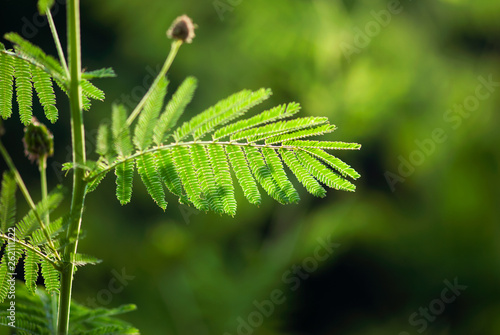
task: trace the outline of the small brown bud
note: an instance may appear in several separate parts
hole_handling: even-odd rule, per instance
[[[25,151],[25,155],[33,162],[44,156],[48,157],[53,155],[54,148],[53,139],[53,135],[47,128],[43,123],[39,123],[37,119],[33,117],[32,122],[24,130],[25,134],[23,140]]]
[[[191,19],[187,15],[183,15],[176,18],[167,32],[167,35],[169,38],[181,40],[187,43],[191,43],[195,35],[194,31],[196,27],[193,23]]]

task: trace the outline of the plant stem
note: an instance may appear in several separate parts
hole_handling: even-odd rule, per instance
[[[48,7],[47,12],[47,17],[52,35],[54,40],[61,63],[62,64],[66,74],[67,78],[70,76],[69,71],[64,54],[57,32],[51,13],[50,9]]]
[[[41,193],[42,201],[46,201],[48,197],[47,177],[46,173],[47,163],[47,155],[42,155],[39,159],[39,166],[41,185]],[[58,295],[54,292],[51,296],[52,318],[52,329],[56,330],[57,326],[57,322],[58,300]],[[47,228],[50,224],[50,214],[48,210],[45,216],[45,221]]]
[[[82,109],[82,101],[80,81],[81,79],[81,56],[80,33],[80,15],[79,0],[67,0],[67,15],[68,45],[70,79],[69,86],[69,94],[71,118],[71,127],[74,170],[72,197],[69,226],[67,232],[68,244],[65,246],[63,256],[63,266],[61,270],[61,283],[59,305],[58,324],[57,335],[68,335],[72,287],[74,271],[74,260],[77,249],[86,190],[86,183],[84,179],[85,170],[82,168],[86,162],[83,118]]]
[[[159,82],[161,77],[164,77],[167,73],[175,58],[179,49],[182,44],[182,40],[175,40],[172,44],[169,54],[160,72],[155,79],[155,80],[145,95],[139,103],[135,108],[127,120],[127,126],[130,126],[134,120],[139,114],[152,93],[155,89]]]

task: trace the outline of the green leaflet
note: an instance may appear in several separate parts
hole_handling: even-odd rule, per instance
[[[304,167],[298,160],[294,152],[289,150],[280,149],[281,156],[286,164],[297,178],[302,185],[306,188],[308,192],[314,195],[319,197],[323,197],[326,195],[326,191],[317,180],[312,177],[310,172],[307,171]]]
[[[299,140],[294,141],[287,141],[283,142],[284,146],[296,147],[305,148],[313,148],[333,150],[359,150],[361,147],[361,145],[357,143],[351,143],[335,141],[336,142],[326,141],[321,141]]]
[[[164,184],[170,192],[179,197],[179,201],[182,203],[186,203],[189,201],[184,193],[182,185],[179,175],[179,173],[176,168],[172,156],[172,150],[159,151],[155,158],[156,162],[157,170],[160,175],[162,180]]]
[[[236,214],[237,205],[234,194],[234,189],[227,156],[222,146],[218,145],[208,145],[208,152],[216,184],[217,190],[216,197],[222,200],[223,212],[232,216]]]
[[[336,174],[324,165],[309,154],[302,151],[298,151],[297,156],[299,160],[310,173],[317,179],[321,182],[332,188],[339,190],[350,191],[355,191],[355,186],[351,183],[345,179]]]
[[[101,69],[95,70],[82,73],[82,79],[91,80],[89,79],[102,78],[112,78],[117,76],[112,68],[103,68]]]
[[[261,196],[255,180],[248,165],[248,163],[241,147],[232,145],[227,145],[226,149],[231,165],[238,181],[243,191],[245,196],[249,202],[256,205],[260,205],[261,201]]]
[[[177,171],[179,171],[179,176],[187,195],[189,201],[197,208],[204,211],[208,211],[209,206],[206,200],[206,196],[202,192],[195,169],[194,168],[189,149],[185,147],[174,147],[172,154],[173,160]]]
[[[81,83],[82,94],[87,97],[97,100],[103,101],[105,99],[105,95],[103,91],[96,87],[91,83],[87,80],[81,80],[80,85]]]
[[[290,132],[294,132],[303,129],[321,125],[327,123],[328,119],[324,117],[307,117],[303,118],[298,118],[293,120],[276,122],[265,126],[250,129],[232,135],[231,140],[233,141],[245,139],[249,142],[256,142],[261,140]]]
[[[50,237],[54,239],[62,230],[63,217],[58,219],[53,221],[51,221],[49,225],[46,225],[46,229]],[[36,230],[31,234],[31,244],[35,246],[39,246],[44,245],[48,242],[46,237],[41,228],[40,228]]]
[[[222,199],[218,197],[218,192],[214,174],[207,154],[205,146],[199,145],[192,145],[190,148],[190,155],[192,158],[192,163],[195,167],[203,196],[207,199],[209,205],[209,209],[218,213],[222,213],[223,211]]]
[[[300,199],[300,198],[296,190],[292,184],[289,180],[285,172],[281,161],[274,149],[268,148],[263,148],[262,151],[264,157],[274,179],[278,184],[281,190],[285,193],[286,197],[290,203],[297,203]]]
[[[55,96],[50,75],[38,67],[31,64],[31,70],[33,77],[33,83],[41,104],[44,109],[45,114],[48,120],[53,123],[57,122],[58,116],[58,111],[56,107],[56,103]]]
[[[115,150],[121,157],[125,157],[131,154],[133,147],[131,142],[129,129],[126,124],[127,120],[127,113],[124,106],[120,105],[113,105],[112,110],[112,131]]]
[[[137,160],[137,169],[140,176],[143,182],[152,198],[157,204],[161,208],[165,210],[167,206],[167,202],[165,200],[165,195],[160,176],[156,171],[154,155],[152,154],[146,154],[140,156]]]
[[[79,253],[78,252],[75,256],[74,263],[77,266],[83,266],[89,264],[90,264],[94,265],[102,262],[103,261],[93,256],[88,255]]]
[[[32,250],[27,249],[25,252],[24,266],[26,287],[32,294],[35,294],[36,288],[36,282],[38,278],[38,262],[40,261],[40,257]]]
[[[186,107],[191,101],[197,86],[197,80],[193,77],[187,77],[174,94],[172,98],[168,103],[157,124],[154,130],[154,142],[159,146],[165,139],[165,134],[176,125],[179,119]]]
[[[174,132],[174,139],[178,142],[191,134],[195,140],[214,130],[214,128],[219,127],[229,122],[245,113],[250,108],[268,98],[271,94],[271,90],[261,89],[258,91],[253,92],[246,90],[240,91],[223,100],[186,122]]]
[[[8,295],[12,281],[16,278],[10,275],[15,272],[15,268],[20,259],[22,255],[22,251],[13,241],[9,240],[6,244],[5,249],[0,265],[0,302],[3,302]]]
[[[96,153],[104,157],[107,162],[113,161],[114,159],[115,152],[114,152],[112,135],[109,129],[109,126],[105,124],[101,124],[98,129],[97,138],[96,149]]]
[[[4,53],[0,53],[0,114],[3,119],[6,119],[10,117],[12,113],[12,108],[13,88],[14,80],[13,82],[15,68],[14,65],[14,58]]]
[[[137,125],[134,132],[134,143],[139,150],[146,150],[152,142],[154,131],[160,111],[163,105],[164,98],[166,94],[168,82],[166,78],[162,77],[146,102],[144,108],[141,112]]]
[[[134,171],[134,160],[127,160],[117,165],[115,169],[116,181],[116,194],[117,198],[122,205],[124,205],[130,202],[132,193],[132,187]]]
[[[21,59],[17,58],[15,61],[16,94],[18,103],[21,122],[25,125],[27,125],[31,122],[32,116],[32,76],[30,68],[30,64]]]
[[[264,160],[262,155],[255,147],[249,146],[244,148],[245,153],[253,174],[256,179],[259,183],[269,195],[280,203],[285,204],[289,202],[286,194],[280,187],[274,178],[272,173],[269,167]]]
[[[42,259],[41,264],[41,269],[42,277],[44,278],[45,290],[50,294],[59,292],[60,284],[59,272],[55,269],[53,265],[49,263],[46,259]]]
[[[248,119],[241,120],[237,122],[230,124],[216,131],[213,137],[215,140],[223,138],[259,125],[276,121],[277,120],[292,116],[300,110],[300,105],[296,103],[289,103],[288,105],[284,104],[265,111],[255,116]]]
[[[346,163],[334,156],[329,154],[324,151],[320,149],[314,148],[308,148],[303,150],[310,154],[320,158],[344,176],[348,176],[353,179],[356,179],[360,177],[359,173],[358,173]]]
[[[15,222],[16,210],[16,199],[15,195],[17,187],[16,181],[12,175],[8,172],[4,172],[3,175],[0,194],[0,232],[6,232],[8,228],[12,226]]]
[[[266,139],[265,142],[267,144],[274,144],[306,137],[322,135],[328,133],[333,132],[337,127],[333,125],[326,124],[316,127],[302,130],[271,137]]]

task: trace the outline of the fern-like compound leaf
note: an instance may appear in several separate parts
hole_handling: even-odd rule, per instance
[[[31,121],[32,117],[32,76],[30,66],[30,64],[21,59],[17,58],[15,62],[16,93],[20,116],[21,121],[24,125],[28,125]]]
[[[289,120],[282,120],[297,113],[301,109],[297,103],[284,104],[239,121],[234,121],[252,107],[268,98],[272,92],[265,89],[255,91],[243,90],[221,101],[173,130],[173,139],[171,143],[164,143],[169,137],[170,131],[191,99],[195,86],[195,80],[189,77],[175,93],[162,115],[158,117],[165,93],[166,81],[154,92],[140,115],[134,134],[135,153],[131,147],[126,114],[123,108],[113,108],[113,144],[119,156],[117,162],[105,157],[106,150],[100,149],[102,166],[90,172],[89,183],[102,179],[109,170],[114,169],[117,176],[117,198],[123,204],[130,201],[134,162],[137,166],[139,174],[148,192],[161,208],[166,208],[165,188],[178,197],[180,202],[191,204],[200,210],[234,215],[237,208],[232,172],[249,202],[257,205],[261,203],[259,185],[273,198],[283,204],[299,202],[299,194],[287,175],[288,168],[309,193],[322,198],[327,194],[322,184],[339,190],[354,191],[355,187],[347,178],[355,179],[360,176],[353,168],[325,150],[356,150],[360,148],[360,144],[343,142],[306,140],[307,138],[332,132],[337,128],[324,117],[306,117]],[[123,181],[127,171],[128,182]],[[210,141],[205,137],[212,134]]]
[[[167,202],[165,200],[165,195],[160,175],[157,173],[155,163],[154,155],[149,153],[139,157],[136,162],[137,162],[137,169],[140,176],[148,192],[159,207],[165,210],[167,206]]]
[[[12,108],[13,88],[14,80],[13,82],[15,68],[14,65],[15,59],[9,55],[0,52],[0,115],[4,120],[10,117],[12,113]]]
[[[159,146],[165,139],[165,134],[176,125],[180,117],[189,103],[190,103],[197,86],[197,80],[193,77],[187,77],[179,87],[171,99],[166,106],[165,110],[162,114],[154,130],[154,142]]]
[[[115,169],[116,179],[116,194],[117,198],[122,205],[124,205],[130,202],[132,193],[134,169],[134,160],[127,160],[117,165]]]
[[[249,202],[256,205],[260,205],[261,201],[261,196],[256,182],[252,174],[249,166],[245,156],[241,147],[237,146],[230,145],[225,147],[232,167],[238,181],[243,191],[245,196]]]
[[[36,282],[38,278],[38,264],[40,260],[40,257],[34,250],[28,249],[25,252],[24,266],[26,287],[33,295],[36,291]]]
[[[60,288],[60,284],[59,271],[56,270],[53,265],[44,258],[41,261],[41,269],[42,277],[44,278],[44,282],[46,291],[50,294],[54,293],[58,293]]]
[[[13,225],[15,221],[16,211],[16,197],[15,195],[17,187],[16,181],[10,172],[4,172],[2,179],[0,195],[0,232],[5,232]]]
[[[56,107],[56,103],[55,96],[50,75],[38,67],[31,64],[31,69],[33,76],[33,83],[41,104],[44,109],[45,114],[48,120],[53,123],[57,122],[58,116],[58,111]]]
[[[167,90],[168,82],[164,76],[160,80],[146,102],[144,108],[141,112],[140,116],[134,132],[134,143],[139,150],[145,150],[152,143],[154,131],[160,111],[163,105],[165,94],[166,96]]]

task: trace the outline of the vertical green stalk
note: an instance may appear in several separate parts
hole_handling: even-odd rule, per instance
[[[38,164],[39,162],[39,166],[41,185],[41,193],[42,201],[46,201],[48,197],[47,176],[46,172],[47,164],[47,155],[42,155],[39,159]],[[58,309],[57,308],[58,304],[57,303],[58,297],[55,293],[51,295],[52,317],[52,322],[53,322],[52,326],[54,330],[57,329],[57,313]],[[50,224],[50,214],[47,210],[44,220],[47,228]]]
[[[80,19],[79,0],[67,0],[67,18],[69,69],[70,73],[69,92],[71,119],[71,128],[74,171],[72,197],[69,226],[67,232],[68,243],[64,249],[63,256],[63,266],[61,272],[61,283],[59,303],[58,324],[57,335],[68,335],[71,297],[74,269],[73,263],[77,249],[86,190],[86,184],[84,180],[84,170],[82,167],[86,164],[84,133],[81,89],[80,85],[81,73]]]

